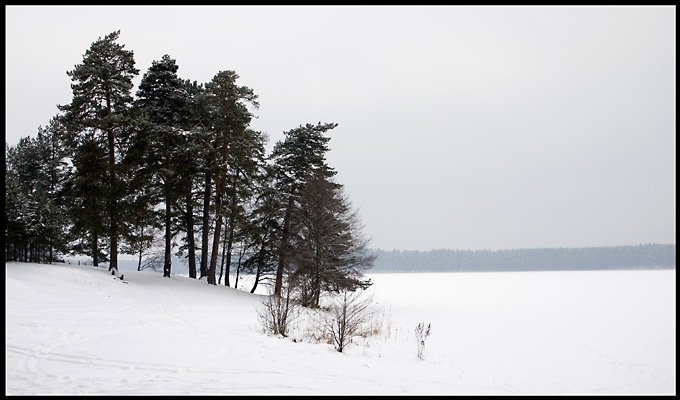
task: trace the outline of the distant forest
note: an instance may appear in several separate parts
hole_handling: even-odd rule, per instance
[[[676,269],[676,244],[645,244],[634,246],[572,248],[555,248],[496,250],[448,250],[444,249],[427,251],[375,250],[377,257],[368,273],[385,272],[491,272],[514,271],[571,270],[611,270],[634,269]]]

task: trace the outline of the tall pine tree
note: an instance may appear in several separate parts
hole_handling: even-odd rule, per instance
[[[117,43],[121,31],[116,31],[94,42],[83,57],[83,62],[67,73],[72,79],[73,98],[70,104],[58,107],[64,112],[64,118],[70,145],[76,148],[85,145],[95,145],[105,149],[107,160],[106,165],[107,183],[104,194],[107,201],[108,229],[110,256],[110,269],[114,275],[118,272],[118,242],[121,235],[119,201],[124,194],[119,190],[117,171],[128,133],[131,124],[130,111],[132,100],[131,92],[133,85],[132,79],[140,72],[135,67],[133,52],[125,50],[123,45]]]
[[[273,161],[278,190],[285,196],[285,205],[282,205],[283,213],[282,222],[280,226],[280,239],[278,255],[278,264],[274,291],[274,295],[280,296],[284,277],[288,262],[287,258],[290,251],[290,244],[291,218],[296,197],[300,188],[308,177],[317,172],[329,177],[335,175],[335,171],[326,164],[325,155],[329,149],[327,144],[330,139],[323,134],[336,127],[336,123],[319,123],[317,125],[307,124],[284,133],[285,139],[276,143],[270,157]]]
[[[251,215],[265,165],[265,147],[266,137],[262,133],[249,129],[241,131],[235,131],[232,137],[229,163],[230,167],[227,172],[226,187],[228,194],[224,208],[226,217],[222,264],[226,264],[225,285],[230,286],[229,278],[232,256],[237,245],[240,245],[240,252],[239,261],[244,261],[245,253],[249,246],[246,233],[251,222]],[[220,268],[220,279],[223,274],[223,268]]]
[[[204,88],[195,81],[185,80],[183,83],[188,102],[185,108],[186,124],[188,135],[184,146],[177,151],[176,156],[178,195],[177,207],[181,215],[179,230],[184,231],[183,243],[179,248],[178,255],[183,255],[186,250],[189,267],[189,275],[192,279],[197,277],[196,253],[197,247],[195,235],[195,227],[198,221],[195,213],[200,207],[200,200],[202,196],[206,161],[211,157],[201,157],[205,148],[203,143],[204,135],[204,122],[203,118],[207,112],[203,106]],[[207,267],[203,275],[207,275]]]
[[[208,102],[213,118],[212,133],[214,133],[212,144],[215,151],[211,152],[212,160],[211,174],[215,183],[215,209],[216,217],[210,263],[208,270],[208,283],[217,285],[216,270],[223,219],[225,214],[224,204],[230,158],[229,153],[233,136],[245,131],[252,119],[252,115],[247,106],[249,104],[254,107],[258,108],[257,96],[252,89],[245,86],[238,86],[235,81],[240,77],[233,71],[221,71],[216,74],[210,82],[206,84],[206,91]]]
[[[173,226],[173,208],[179,195],[177,170],[181,156],[177,154],[178,150],[183,149],[185,145],[184,125],[187,120],[187,113],[188,96],[183,82],[177,75],[178,65],[166,53],[160,61],[154,61],[148,71],[144,74],[137,93],[139,107],[146,121],[145,127],[149,130],[148,138],[148,162],[154,165],[153,170],[158,178],[162,194],[164,206],[164,239],[165,244],[163,273],[165,278],[171,276]]]
[[[337,293],[367,288],[370,284],[370,280],[364,280],[362,272],[372,265],[375,258],[367,248],[368,240],[364,238],[361,231],[362,227],[357,211],[352,210],[351,205],[341,185],[329,179],[321,172],[317,171],[309,177],[301,187],[295,202],[291,218],[291,232],[290,245],[293,250],[288,260],[292,267],[292,279],[298,291],[302,305],[310,307],[319,307],[321,294],[328,292]]]

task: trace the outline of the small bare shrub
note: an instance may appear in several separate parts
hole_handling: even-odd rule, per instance
[[[261,306],[258,310],[258,317],[265,333],[280,335],[287,337],[289,332],[290,326],[299,315],[298,304],[293,301],[291,297],[291,291],[289,286],[283,289],[284,295],[278,296],[271,294],[263,298]]]
[[[423,355],[425,343],[426,338],[429,337],[431,330],[431,325],[429,322],[426,329],[424,323],[419,323],[415,329],[416,339],[418,343],[418,349],[417,354],[418,358],[423,359]]]
[[[369,321],[372,309],[369,307],[373,304],[372,297],[366,297],[362,296],[362,290],[354,292],[345,291],[333,301],[324,317],[325,330],[329,333],[335,348],[338,352],[342,352],[346,346],[350,343],[353,336],[367,335],[364,324]]]

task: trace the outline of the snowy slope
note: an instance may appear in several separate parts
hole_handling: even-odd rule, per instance
[[[262,334],[256,311],[263,296],[174,275],[170,280],[152,272],[125,271],[126,285],[115,279],[104,269],[89,266],[7,263],[6,272],[6,394],[383,394],[634,393],[675,394],[675,271],[658,271],[438,274],[373,274],[375,296],[381,305],[381,334],[352,344],[342,355],[326,343],[309,343],[303,332],[309,329],[302,318],[289,339]],[[434,330],[426,345],[424,361],[416,357],[415,324],[430,321]]]

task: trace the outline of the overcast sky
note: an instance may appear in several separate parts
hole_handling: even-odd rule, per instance
[[[56,105],[70,103],[72,96],[68,75],[94,41],[116,30],[121,30],[119,42],[134,53],[139,74],[133,92],[152,62],[167,53],[178,62],[180,78],[206,83],[219,71],[234,70],[241,77],[236,83],[252,88],[259,96],[260,108],[251,128],[268,133],[271,144],[283,138],[283,132],[307,123],[336,122],[327,158],[361,216],[372,247],[387,249],[497,249],[633,245],[676,242],[676,7],[384,7],[225,6],[221,7],[24,7],[6,6],[6,143],[14,146],[21,137],[32,136],[58,112]]]

